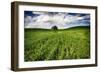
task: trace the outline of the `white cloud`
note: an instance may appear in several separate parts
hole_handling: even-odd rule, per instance
[[[43,28],[50,29],[51,27],[56,25],[59,29],[67,28],[68,25],[69,27],[69,23],[84,19],[85,18],[89,18],[89,15],[83,16],[80,17],[79,15],[75,15],[74,17],[74,15],[70,15],[67,13],[59,13],[52,15],[50,15],[50,14],[46,12],[47,13],[43,12],[33,12],[34,14],[38,14],[40,15],[35,17],[27,16],[25,18],[25,28]]]
[[[25,16],[24,23],[25,21],[25,26],[28,26],[30,22],[31,24],[32,20],[32,17],[31,16],[27,16],[26,18]]]
[[[34,11],[31,13],[36,14],[46,14],[48,12],[43,12],[35,11],[34,13]]]
[[[50,20],[50,16],[46,14],[45,14],[38,16],[36,21],[39,22],[45,22]]]

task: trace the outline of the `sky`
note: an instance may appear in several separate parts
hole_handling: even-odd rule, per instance
[[[59,30],[60,29],[64,29],[78,26],[90,26],[90,14],[82,13],[76,13],[62,12],[47,12],[39,11],[41,12],[37,11],[24,11],[24,24],[25,28],[39,28],[50,29],[54,26],[57,26]]]

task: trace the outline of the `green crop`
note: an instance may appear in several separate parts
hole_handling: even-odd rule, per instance
[[[24,42],[25,46],[24,44],[25,49],[24,52],[24,57],[25,61],[42,61],[47,60],[45,61],[52,60],[62,60],[77,59],[85,59],[90,58],[90,28],[88,27],[76,27],[72,28],[60,30],[58,28],[58,30],[42,29],[25,29],[24,40],[25,38]]]

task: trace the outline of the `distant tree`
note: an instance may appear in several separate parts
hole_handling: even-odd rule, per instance
[[[57,30],[58,29],[57,26],[54,26],[50,29]]]

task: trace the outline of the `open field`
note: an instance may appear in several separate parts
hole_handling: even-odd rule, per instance
[[[37,61],[52,60],[57,60],[72,59],[85,59],[90,58],[90,28],[88,27],[74,27],[72,28],[60,30],[56,30],[42,29],[25,29],[25,35],[24,33],[25,38],[24,42],[25,52],[24,54],[25,58],[24,56],[25,61]]]

